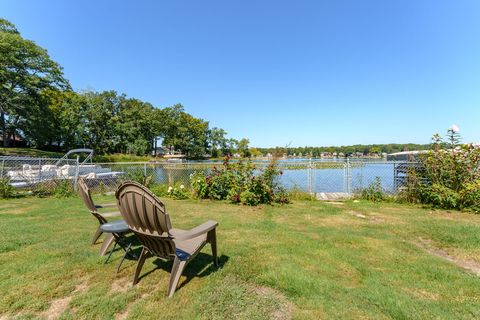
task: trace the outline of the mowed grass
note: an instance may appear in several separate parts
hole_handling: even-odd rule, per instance
[[[211,218],[218,221],[218,243],[221,268],[212,268],[209,245],[188,267],[172,300],[165,298],[171,263],[149,258],[141,274],[146,274],[134,288],[131,283],[136,261],[126,260],[119,273],[114,272],[122,252],[115,252],[112,261],[104,265],[105,257],[98,256],[99,244],[93,246],[89,243],[97,224],[78,198],[62,199],[25,198],[0,201],[0,319],[16,318],[109,319],[362,319],[480,319],[480,276],[457,265],[455,261],[466,261],[474,266],[480,265],[480,215],[456,212],[436,211],[403,205],[348,201],[341,203],[325,203],[314,201],[300,201],[284,206],[245,207],[220,202],[164,199],[175,227],[188,229]],[[114,197],[96,196],[97,202],[112,202]],[[448,256],[450,261],[435,254],[436,250]]]

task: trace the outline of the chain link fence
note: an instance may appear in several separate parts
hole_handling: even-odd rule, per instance
[[[46,185],[53,188],[56,181],[71,180],[73,184],[80,173],[77,159],[65,159],[43,158],[26,157],[4,156],[0,156],[0,179],[7,179],[11,185],[18,189],[25,189],[30,190],[40,185]]]
[[[13,157],[0,157],[0,177],[9,181],[15,188],[30,190],[41,184],[46,185],[51,184],[52,188],[61,180],[69,180],[75,187],[78,177],[83,177],[91,189],[100,192],[113,192],[123,180],[136,180],[149,179],[153,183],[171,185],[183,185],[188,188],[190,184],[190,177],[194,172],[201,171],[209,174],[215,167],[220,168],[224,165],[220,162],[188,162],[184,163],[152,162],[96,163],[82,164],[76,159],[64,159]],[[394,194],[403,188],[407,182],[407,176],[410,169],[419,170],[420,164],[416,162],[370,161],[362,159],[323,159],[278,161],[277,165],[282,174],[278,178],[280,183],[288,190],[296,190],[311,193],[345,193],[349,194],[362,190],[378,180],[384,192]],[[266,162],[253,162],[257,173],[261,172],[270,163]]]

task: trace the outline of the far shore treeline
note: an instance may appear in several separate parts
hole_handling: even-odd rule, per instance
[[[431,149],[431,144],[415,144],[409,143],[407,144],[377,144],[363,145],[359,144],[355,145],[343,146],[307,147],[283,147],[261,148],[253,148],[253,151],[264,155],[268,154],[277,155],[283,155],[301,157],[309,157],[334,156],[340,157],[345,156],[374,156],[386,153],[387,154],[404,151],[423,150]]]
[[[249,140],[245,138],[238,140],[227,137],[227,132],[220,128],[209,126],[209,122],[195,117],[187,113],[181,104],[161,108],[139,99],[128,97],[115,91],[74,91],[65,77],[61,66],[50,58],[46,50],[40,47],[30,40],[24,39],[14,25],[8,21],[0,18],[0,143],[5,147],[32,147],[42,150],[64,151],[72,148],[85,147],[94,149],[97,154],[122,153],[140,155],[152,154],[152,150],[158,150],[157,141],[165,148],[159,152],[178,150],[190,158],[213,157],[221,157],[225,155],[252,156],[282,155],[311,156],[316,157],[326,153],[340,155],[389,153],[406,150],[425,149],[428,145],[400,144],[376,145],[358,145],[342,147],[249,148]]]

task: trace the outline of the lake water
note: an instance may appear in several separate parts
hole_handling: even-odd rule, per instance
[[[348,173],[343,165],[333,168],[312,169],[312,192],[346,192],[349,183],[351,191],[365,188],[375,181],[376,177],[379,177],[384,190],[388,192],[394,192],[394,163],[369,163],[367,162],[360,164],[353,162]],[[283,170],[283,174],[280,181],[285,187],[290,188],[297,187],[303,190],[309,190],[309,169],[303,170]]]
[[[316,161],[317,168],[307,169],[308,162],[302,161],[298,159],[288,159],[291,161],[282,161],[277,164],[283,173],[279,178],[279,182],[288,189],[297,188],[305,191],[309,191],[310,187],[309,177],[311,177],[311,188],[312,192],[347,192],[349,185],[349,190],[353,191],[367,187],[379,176],[383,189],[387,192],[395,192],[395,162],[378,161],[350,161],[350,170],[346,170],[346,161],[325,161]],[[206,166],[202,169],[199,169],[198,162],[187,162],[189,163],[146,165],[120,165],[110,164],[111,170],[120,170],[124,172],[133,172],[139,170],[146,170],[148,174],[152,174],[157,182],[170,184],[179,183],[189,185],[190,175],[196,171],[210,171],[213,165],[221,166],[221,163],[203,162]],[[318,164],[320,162],[324,162],[328,164]],[[262,167],[261,162],[257,166]]]

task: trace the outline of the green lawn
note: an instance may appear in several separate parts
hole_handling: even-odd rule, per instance
[[[63,156],[65,154],[60,152],[46,151],[33,148],[22,148],[11,147],[7,148],[0,148],[0,156],[25,156],[32,157],[59,158]]]
[[[130,286],[136,262],[127,260],[118,274],[114,272],[121,255],[115,252],[113,261],[104,265],[105,257],[98,257],[99,245],[92,246],[88,243],[97,225],[78,198],[62,200],[53,198],[25,198],[0,201],[0,319],[51,317],[58,315],[63,319],[194,319],[357,319],[361,318],[388,319],[480,319],[480,276],[457,265],[463,264],[474,268],[480,266],[480,215],[456,212],[436,211],[402,205],[347,201],[343,203],[298,202],[285,206],[244,207],[217,202],[187,200],[181,201],[165,200],[175,227],[190,228],[208,219],[219,221],[218,237],[221,268],[216,270],[211,266],[208,245],[189,266],[173,299],[165,299],[171,264],[149,259],[143,270],[145,275],[135,287]],[[111,202],[113,197],[101,196],[98,200]]]

